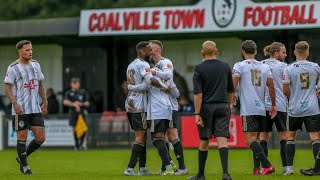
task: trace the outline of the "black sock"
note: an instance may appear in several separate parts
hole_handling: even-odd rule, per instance
[[[281,140],[280,143],[280,153],[282,162],[282,166],[285,167],[287,166],[286,150],[286,145],[287,141],[285,140]]]
[[[254,152],[253,153],[254,166],[254,170],[255,170],[260,168],[260,159],[256,156]]]
[[[139,167],[146,167],[146,159],[147,155],[146,148],[146,144],[144,144],[144,146],[141,152],[141,155],[139,161]]]
[[[85,132],[81,138],[80,137],[80,142],[79,146],[82,147],[83,145],[86,134]]]
[[[260,140],[260,144],[266,156],[267,158],[268,156],[268,141],[264,140]]]
[[[228,173],[228,148],[226,147],[221,147],[223,148],[219,148],[219,152],[221,161],[222,168],[223,170],[223,174]]]
[[[21,140],[17,140],[17,150],[18,156],[23,167],[24,166],[28,166],[27,161],[26,145],[26,141]]]
[[[288,140],[286,144],[286,152],[287,162],[287,166],[293,166],[294,157],[295,153],[295,141],[293,140]]]
[[[169,158],[170,162],[172,159],[170,153],[170,148],[169,141],[165,140],[167,141],[165,141],[168,153]]]
[[[204,151],[198,150],[198,172],[197,176],[199,177],[204,176],[205,167],[206,161],[208,155],[208,151]]]
[[[313,151],[314,159],[316,159],[316,157],[320,149],[320,140],[319,139],[317,140],[312,141],[312,145]]]
[[[141,155],[142,150],[144,146],[145,145],[137,142],[135,142],[132,148],[130,160],[128,166],[130,168],[134,168],[138,161]]]
[[[319,151],[316,157],[315,166],[314,165],[314,170],[319,171],[320,171],[320,151]]]
[[[172,141],[172,143],[173,145],[176,158],[179,164],[179,169],[185,169],[184,155],[183,151],[183,147],[181,142],[180,139],[176,139]]]
[[[265,155],[263,150],[260,144],[258,144],[260,143],[256,141],[252,141],[250,145],[250,147],[254,153],[256,157],[260,160],[262,167],[265,168],[270,166],[270,162],[269,161]]]
[[[76,147],[79,151],[79,139],[77,137],[76,132],[74,132],[74,138]]]
[[[170,162],[167,148],[164,140],[157,140],[159,139],[153,141],[154,146],[158,149],[158,153],[161,158],[162,162],[163,165],[165,166],[170,165]]]
[[[28,156],[32,153],[36,151],[37,149],[41,147],[42,143],[43,142],[36,141],[34,138],[30,143],[28,147],[26,153],[27,151],[27,156]]]

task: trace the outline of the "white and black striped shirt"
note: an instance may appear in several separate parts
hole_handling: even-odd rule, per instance
[[[9,66],[6,74],[4,82],[7,83],[12,84],[12,90],[13,94],[16,99],[17,103],[23,108],[24,114],[41,113],[39,94],[39,81],[44,79],[43,73],[42,75],[40,64],[35,60],[31,60],[29,64],[23,65],[25,64],[20,64],[17,60]],[[16,115],[14,108],[12,106],[12,115]]]

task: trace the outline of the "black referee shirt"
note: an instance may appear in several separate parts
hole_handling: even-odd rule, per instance
[[[194,89],[194,94],[203,93],[202,103],[229,103],[228,93],[234,92],[231,68],[230,68],[229,64],[216,59],[212,59],[210,60],[206,60],[200,64],[196,65],[194,71],[193,81]]]

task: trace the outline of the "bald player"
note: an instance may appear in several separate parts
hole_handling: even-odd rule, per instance
[[[234,90],[230,65],[215,58],[218,53],[218,50],[215,43],[211,41],[205,41],[202,46],[201,53],[205,61],[195,66],[193,79],[194,91],[195,120],[198,127],[199,136],[200,142],[198,154],[198,171],[197,175],[187,178],[190,180],[201,180],[206,179],[204,173],[206,160],[207,158],[209,141],[212,137],[212,135],[217,139],[223,172],[222,179],[227,180],[231,178],[228,172],[228,153],[227,138],[229,138],[229,125],[231,112],[230,109],[230,103],[232,103],[232,98]]]

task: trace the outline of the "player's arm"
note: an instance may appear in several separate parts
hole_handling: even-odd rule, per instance
[[[195,66],[193,78],[194,92],[194,98],[195,116],[195,120],[197,125],[202,127],[204,126],[203,123],[201,115],[201,109],[203,93],[202,92],[202,85],[201,74],[199,70],[198,71],[198,66]]]
[[[283,81],[283,92],[289,99],[290,95],[290,76],[288,68],[286,68],[283,74],[283,79],[282,77]]]
[[[234,104],[234,87],[232,74],[231,69],[228,65],[229,74],[228,72],[228,86],[227,88],[229,101],[230,105]]]
[[[167,68],[163,69],[162,71],[158,71],[157,73],[157,71],[153,71],[153,75],[154,75],[164,80],[169,80],[173,77],[173,73],[171,69]]]
[[[39,83],[39,94],[42,100],[42,104],[41,107],[42,113],[46,114],[47,112],[48,100],[47,102],[46,91],[44,85],[43,80],[40,80]]]
[[[269,90],[269,94],[271,99],[271,108],[269,112],[269,114],[271,117],[272,120],[275,117],[277,113],[276,108],[276,97],[274,85],[273,78],[272,74],[270,69],[269,68],[267,82],[267,86]]]
[[[22,115],[24,113],[22,107],[18,104],[16,99],[13,93],[12,88],[13,85],[16,79],[16,76],[14,72],[11,67],[8,67],[8,69],[5,78],[4,83],[5,81],[5,91],[6,95],[8,98],[11,104],[12,104],[16,114]]]
[[[180,93],[177,87],[174,85],[173,87],[169,87],[171,88],[170,93],[174,98],[178,98],[180,95]]]
[[[147,83],[157,88],[163,89],[164,90],[168,90],[169,88],[168,86],[160,81],[159,81],[153,77],[151,73],[149,73],[144,76],[144,77]]]
[[[141,82],[143,83],[137,85],[133,85],[129,84],[128,86],[128,90],[130,91],[139,92],[144,92],[148,90],[150,86],[150,84],[149,84],[145,81]]]

